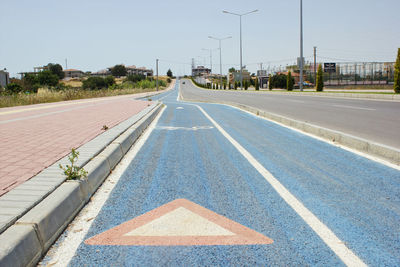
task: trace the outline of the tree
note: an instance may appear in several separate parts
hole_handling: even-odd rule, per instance
[[[90,77],[82,82],[82,88],[88,90],[96,90],[108,87],[115,83],[114,78],[111,76],[107,76],[106,78],[98,77]]]
[[[134,83],[138,82],[145,79],[146,78],[145,75],[141,74],[134,74],[132,75],[128,75],[125,80],[128,81],[130,81]]]
[[[115,77],[117,77],[126,76],[127,72],[126,67],[124,65],[120,64],[121,65],[115,65],[111,70],[111,74]]]
[[[38,73],[37,78],[40,85],[49,86],[55,86],[58,84],[59,80],[59,76],[55,74],[48,70],[46,70]]]
[[[168,77],[172,78],[173,74],[171,70],[172,69],[168,69],[167,74]]]
[[[268,81],[268,86],[269,90],[272,90],[273,88],[272,79],[272,75],[270,75]]]
[[[237,90],[238,86],[238,82],[236,81],[235,80],[234,89]]]
[[[398,94],[400,93],[400,48],[398,48],[397,60],[396,61],[394,71],[394,92]]]
[[[245,90],[248,90],[249,84],[249,83],[246,79],[244,82],[244,86]]]
[[[223,88],[225,91],[226,87],[226,82],[224,82],[223,84]]]
[[[13,83],[9,83],[5,88],[6,92],[10,94],[16,94],[23,91],[23,90],[22,86],[16,83],[12,82]]]
[[[271,77],[270,86],[272,86],[272,88],[281,88],[286,89],[287,87],[287,75],[283,74],[276,74]]]
[[[104,83],[107,88],[113,85],[114,83],[115,85],[115,80],[113,76],[109,75],[110,76],[106,76],[104,79]]]
[[[229,73],[234,73],[236,71],[234,67],[230,68],[229,71],[228,69]]]
[[[289,70],[287,77],[287,86],[286,86],[288,91],[292,91],[294,86],[294,82],[292,78],[291,71]]]
[[[32,93],[37,93],[40,86],[39,80],[37,75],[27,73],[29,74],[25,74],[22,80],[22,86],[24,90]]]
[[[323,91],[324,84],[323,81],[323,75],[322,66],[323,65],[319,64],[317,72],[316,87],[316,91]]]
[[[56,64],[50,63],[47,66],[49,71],[54,74],[58,76],[59,79],[63,79],[65,76],[65,72],[64,74],[63,69],[61,65],[60,64]]]
[[[259,90],[259,85],[258,78],[256,78],[255,81],[255,90]]]

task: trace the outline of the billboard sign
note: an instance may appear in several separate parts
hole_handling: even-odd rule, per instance
[[[324,72],[333,73],[337,72],[336,71],[336,63],[324,63]]]

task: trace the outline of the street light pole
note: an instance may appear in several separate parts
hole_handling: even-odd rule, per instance
[[[202,48],[203,51],[209,51],[210,53],[210,73],[212,73],[212,50],[214,49],[210,49]]]
[[[303,91],[303,23],[302,0],[300,0],[300,91]]]
[[[159,88],[159,83],[158,68],[158,63],[159,59],[156,59],[156,89],[158,92]]]
[[[210,36],[208,36],[208,38],[216,40],[220,41],[219,42],[220,59],[220,86],[222,86],[222,58],[221,45],[221,41],[224,40],[232,38],[233,37],[229,36],[224,38],[218,38]]]
[[[235,13],[226,11],[224,9],[223,13],[239,16],[240,20],[240,76],[241,90],[243,90],[243,74],[242,57],[242,21],[242,16],[247,15],[251,13],[257,12],[259,10],[254,10],[246,13],[240,14]]]

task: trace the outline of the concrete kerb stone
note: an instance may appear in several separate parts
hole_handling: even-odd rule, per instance
[[[43,252],[47,250],[61,233],[80,209],[86,202],[86,192],[84,185],[86,183],[79,181],[67,181],[61,185],[51,194],[16,222],[16,225],[31,225],[37,228],[38,239],[41,240],[43,245],[42,250]]]
[[[49,195],[19,219],[11,226],[0,235],[0,266],[32,266],[38,262],[43,255],[86,203],[119,161],[128,150],[122,149],[121,144],[133,144],[140,135],[143,130],[149,125],[161,109],[161,104],[157,102],[144,116],[128,129],[127,134],[121,134],[117,139],[84,166],[84,169],[89,172],[87,179],[79,181],[66,181],[59,186]],[[19,190],[22,196],[23,192],[28,192],[28,190]],[[19,230],[19,234],[13,233]],[[125,139],[130,139],[130,141],[125,141]]]
[[[33,225],[13,225],[5,232],[0,236],[0,266],[14,266],[16,267],[33,266],[39,261],[42,255],[42,246],[39,240]]]

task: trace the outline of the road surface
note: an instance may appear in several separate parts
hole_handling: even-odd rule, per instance
[[[400,102],[354,99],[350,99],[310,96],[303,96],[271,94],[266,94],[262,92],[248,91],[205,90],[194,86],[190,81],[186,81],[182,93],[183,98],[200,101],[217,102],[225,101],[242,104],[250,106],[273,113],[297,120],[313,124],[352,135],[358,137],[389,146],[400,149],[400,139],[398,134],[400,130]]]
[[[255,266],[364,266],[394,266],[400,263],[400,171],[381,164],[228,106],[177,101],[178,93],[177,88],[162,98],[166,107],[143,137],[132,149],[95,196],[43,260],[42,264],[81,266]],[[182,86],[183,95],[187,88]]]

